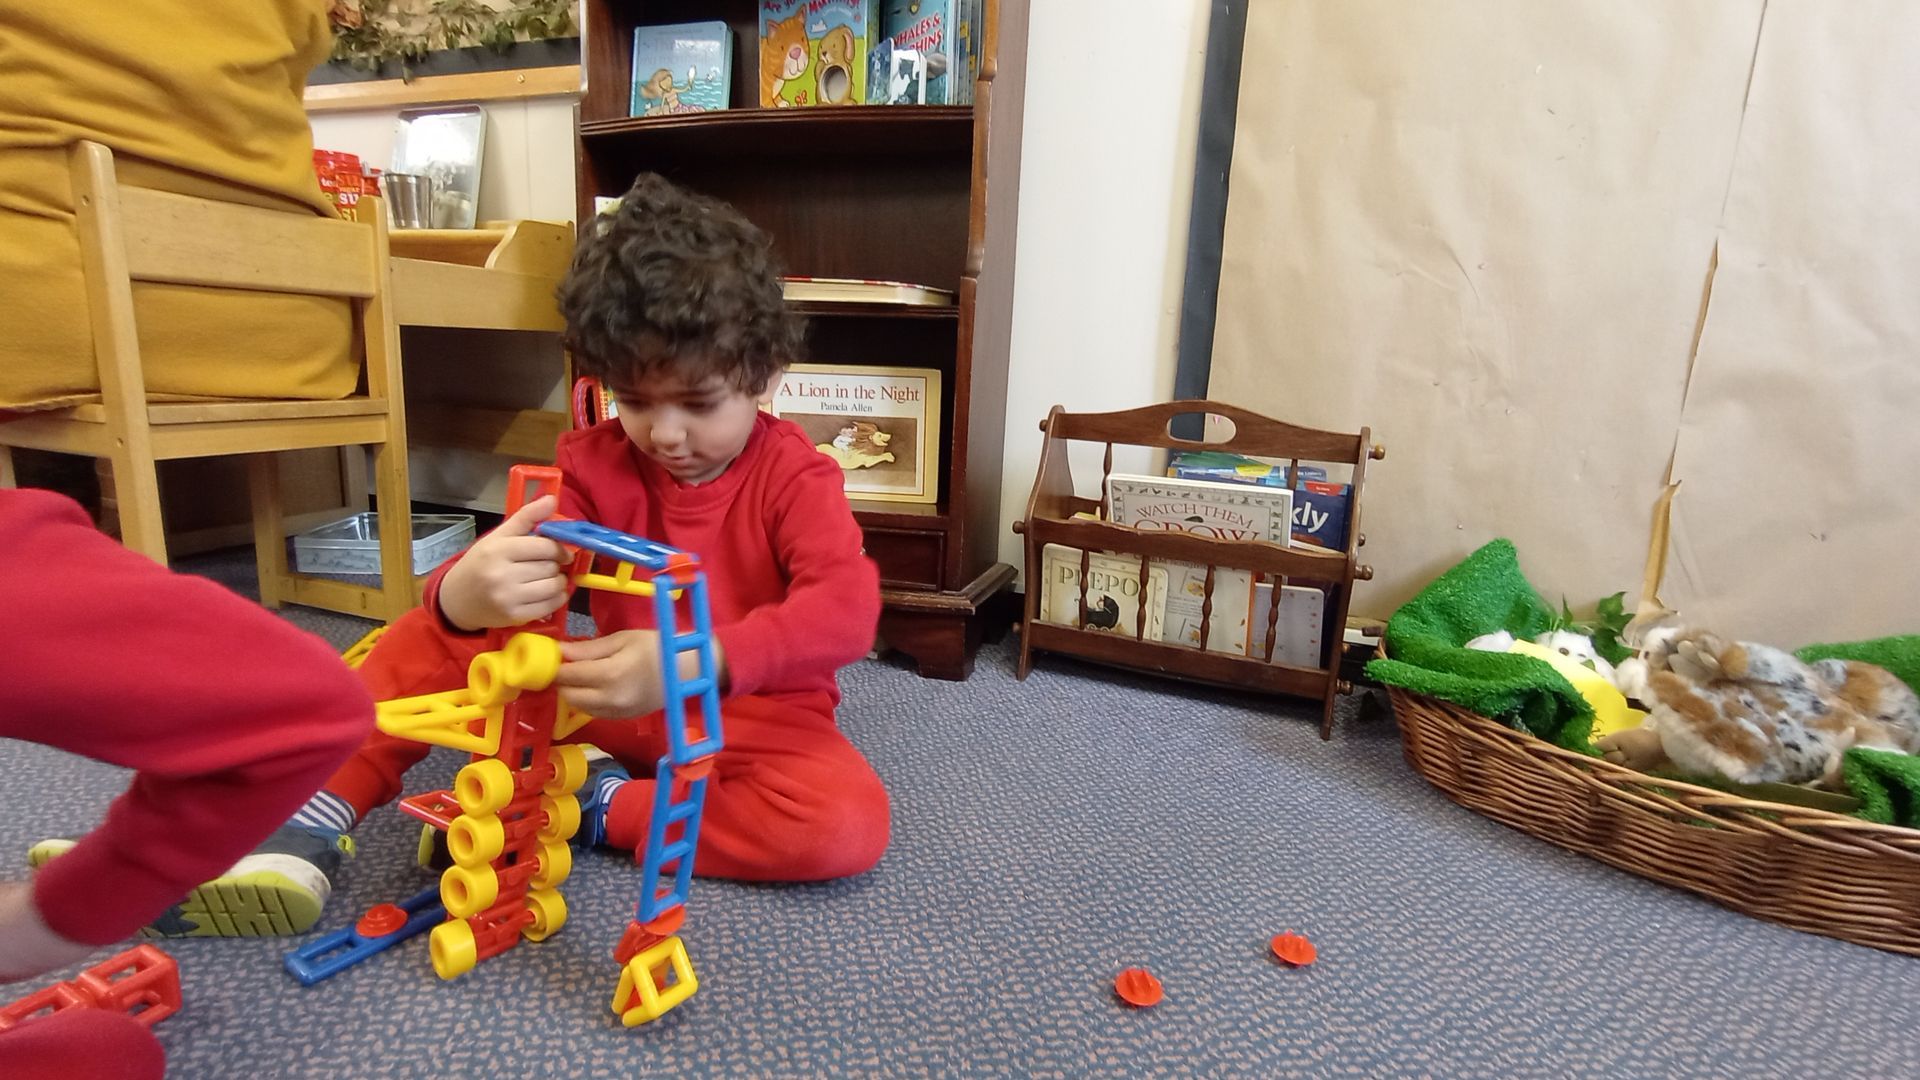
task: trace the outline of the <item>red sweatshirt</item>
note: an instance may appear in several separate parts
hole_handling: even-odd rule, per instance
[[[711,616],[730,674],[729,695],[756,695],[830,715],[840,700],[835,671],[870,651],[880,610],[878,568],[864,555],[862,535],[848,504],[839,467],[815,449],[798,425],[761,413],[741,454],[718,479],[696,486],[682,486],[630,442],[616,419],[563,435],[557,445],[557,462],[566,480],[559,513],[651,539],[698,555],[706,572]],[[653,600],[595,591],[590,602],[599,633],[653,628]],[[425,604],[438,612],[438,589],[445,566],[429,582]]]
[[[170,572],[99,533],[73,501],[45,491],[0,490],[0,732],[0,736],[39,743],[136,770],[100,825],[35,875],[35,902],[50,928],[84,944],[108,944],[132,933],[208,878],[223,872],[288,818],[362,741],[374,723],[370,695],[327,643],[212,582]]]

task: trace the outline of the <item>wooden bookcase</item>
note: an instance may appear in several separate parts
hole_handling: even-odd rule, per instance
[[[972,106],[872,106],[759,109],[756,0],[585,0],[583,61],[588,86],[578,108],[578,221],[591,221],[595,196],[617,196],[644,170],[728,201],[770,234],[788,274],[911,281],[957,292],[956,305],[936,308],[812,303],[797,306],[809,318],[809,362],[938,368],[944,383],[939,500],[931,505],[854,501],[855,512],[883,579],[882,638],[914,658],[922,675],[959,680],[969,674],[983,628],[982,607],[1012,582],[1016,571],[997,557],[1027,0],[987,0],[980,73]],[[628,117],[634,28],[712,19],[726,20],[736,35],[730,110],[654,118]]]

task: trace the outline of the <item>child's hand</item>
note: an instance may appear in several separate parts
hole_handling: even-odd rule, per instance
[[[568,556],[559,542],[532,534],[534,527],[555,513],[559,501],[553,496],[545,496],[530,502],[481,539],[448,571],[439,588],[439,602],[442,614],[454,625],[468,631],[521,625],[549,615],[566,602]]]
[[[664,691],[660,665],[660,635],[650,630],[625,630],[594,639],[561,643],[562,664],[555,682],[568,704],[598,718],[633,718],[651,713],[663,707]]]
[[[98,947],[81,944],[64,938],[47,926],[34,904],[32,882],[0,882],[0,984],[32,978],[67,966],[97,951]]]

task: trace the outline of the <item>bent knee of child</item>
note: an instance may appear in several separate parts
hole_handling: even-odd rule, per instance
[[[793,868],[795,880],[826,880],[855,876],[869,871],[877,864],[890,843],[890,806],[885,790],[875,776],[863,782],[850,783],[833,789],[798,822],[789,850],[796,864]]]

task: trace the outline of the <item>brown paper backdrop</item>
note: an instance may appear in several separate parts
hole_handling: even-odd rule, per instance
[[[1739,633],[1796,643],[1920,631],[1920,222],[1920,114],[1920,73],[1911,56],[1920,35],[1920,6],[1901,2],[1826,4],[1816,0],[1773,0],[1767,10],[1720,243],[1720,260],[1679,435],[1674,474],[1683,482],[1674,506],[1672,559],[1663,596],[1670,604]]]
[[[1859,483],[1875,466],[1920,462],[1920,439],[1890,425],[1920,399],[1911,346],[1920,332],[1920,305],[1896,302],[1902,286],[1920,286],[1920,236],[1899,178],[1913,158],[1902,101],[1920,100],[1920,77],[1899,73],[1895,45],[1920,29],[1920,13],[1821,10],[1816,0],[1694,3],[1490,0],[1424,6],[1378,0],[1266,0],[1249,8],[1211,396],[1315,426],[1349,430],[1369,424],[1391,454],[1370,476],[1364,526],[1377,578],[1356,592],[1358,612],[1383,616],[1450,564],[1495,535],[1513,538],[1535,583],[1580,605],[1639,584],[1651,508],[1677,451],[1676,558],[1664,598],[1747,636],[1802,640],[1912,628],[1913,572],[1903,595],[1866,607],[1832,599],[1861,573],[1840,560],[1905,564],[1893,534],[1920,537],[1911,497],[1887,501],[1888,485]],[[1828,540],[1780,540],[1817,515]],[[1871,252],[1903,229],[1914,240],[1901,251]],[[1755,108],[1742,117],[1751,73]]]

